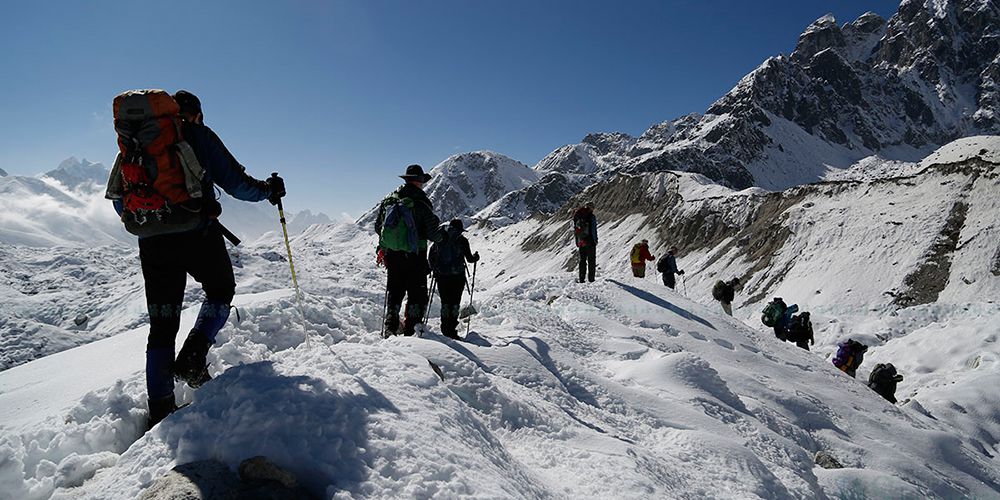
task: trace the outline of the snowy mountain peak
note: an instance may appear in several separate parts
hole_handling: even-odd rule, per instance
[[[7,172],[2,169],[0,169],[0,177],[5,177],[9,174]]]
[[[595,133],[589,134],[580,142],[593,146],[597,151],[599,155],[607,155],[611,154],[624,155],[628,149],[636,142],[636,139],[630,135],[622,132],[611,132],[609,133]]]
[[[810,24],[800,36],[792,57],[798,60],[807,60],[817,53],[828,48],[838,47],[844,47],[844,41],[843,34],[834,17],[832,14],[826,14]]]
[[[490,151],[476,151],[453,155],[430,170],[431,180],[425,185],[424,189],[442,220],[465,216],[471,216],[507,193],[526,187],[538,180],[538,174],[526,165],[501,154]]]
[[[71,189],[75,189],[83,187],[88,187],[94,184],[102,185],[106,183],[109,173],[103,164],[98,162],[91,162],[85,159],[79,160],[75,157],[70,157],[60,163],[57,168],[43,174],[43,176],[56,180]]]

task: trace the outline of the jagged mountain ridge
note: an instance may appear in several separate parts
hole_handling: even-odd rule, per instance
[[[520,162],[498,153],[490,151],[477,151],[453,155],[427,171],[431,178],[424,186],[424,190],[442,221],[446,221],[459,217],[469,217],[512,192],[516,192],[537,184],[540,178],[540,173]],[[379,207],[376,205],[357,220],[358,225],[371,226],[377,217]]]
[[[995,3],[976,0],[905,0],[888,23],[872,12],[840,27],[831,15],[821,17],[805,30],[791,55],[770,58],[710,107],[704,116],[689,116],[651,128],[639,140],[624,171],[641,172],[668,169],[700,172],[715,180],[739,189],[754,185],[776,190],[820,179],[829,166],[843,168],[872,153],[895,159],[914,159],[956,138],[1000,131],[992,116],[995,109],[994,79],[1000,43],[997,38],[1000,10]]]
[[[71,157],[59,163],[61,164],[56,168],[41,175],[57,181],[70,189],[89,188],[94,185],[102,186],[106,184],[109,175],[109,171],[101,162],[91,162],[85,159],[79,160],[75,157]]]
[[[697,172],[721,184],[739,189],[756,185],[774,191],[817,181],[868,156],[913,162],[958,137],[1000,133],[996,112],[1000,99],[1000,7],[988,0],[905,0],[889,21],[871,12],[841,26],[831,15],[822,16],[804,30],[791,54],[769,58],[702,114],[695,113],[654,125],[636,139],[623,134],[592,134],[579,143],[560,147],[533,168],[540,173],[539,181],[518,191],[502,194],[479,213],[471,209],[461,214],[501,224],[524,219],[534,214],[550,214],[577,192],[617,171],[638,174],[668,170]]]
[[[637,139],[622,132],[590,134],[581,143],[562,146],[548,155],[532,168],[540,177],[538,181],[522,189],[511,191],[473,216],[476,220],[487,221],[497,226],[522,220],[535,214],[551,214],[582,189],[608,176],[627,158],[626,153]]]

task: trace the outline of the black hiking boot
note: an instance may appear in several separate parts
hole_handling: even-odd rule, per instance
[[[391,336],[394,336],[399,334],[402,328],[400,321],[398,316],[388,315],[384,322],[384,337],[387,338]]]
[[[148,408],[149,414],[147,422],[147,430],[150,429],[169,415],[178,409],[175,403],[174,395],[172,395],[162,398],[148,400]]]
[[[205,336],[196,330],[192,330],[185,341],[176,359],[174,366],[175,378],[185,382],[192,388],[198,388],[212,378],[208,375],[206,357],[210,344]]]

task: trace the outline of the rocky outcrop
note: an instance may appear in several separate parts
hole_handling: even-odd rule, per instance
[[[257,499],[282,500],[311,499],[315,497],[301,487],[293,475],[269,461],[265,457],[257,456],[243,461],[239,468],[239,476],[230,471],[227,465],[215,460],[207,460],[178,465],[163,477],[153,482],[140,496],[140,500],[228,500]]]

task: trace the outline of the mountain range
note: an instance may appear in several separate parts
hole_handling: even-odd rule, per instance
[[[791,53],[769,58],[702,113],[695,113],[653,125],[637,138],[621,133],[588,134],[580,143],[561,146],[533,167],[534,176],[527,174],[523,164],[510,159],[491,165],[476,157],[503,157],[497,153],[481,152],[453,156],[435,168],[436,178],[427,186],[431,201],[450,218],[458,215],[503,225],[535,215],[551,214],[576,193],[615,174],[681,171],[699,173],[719,184],[737,189],[752,187],[777,190],[821,180],[868,158],[914,162],[950,141],[966,136],[1000,134],[998,83],[1000,79],[1000,6],[992,0],[905,0],[889,21],[871,12],[841,26],[831,15],[822,16],[804,30]],[[491,182],[489,190],[469,191],[468,179],[481,176],[519,179],[515,183]],[[506,187],[519,183],[526,185],[495,195]]]

